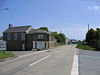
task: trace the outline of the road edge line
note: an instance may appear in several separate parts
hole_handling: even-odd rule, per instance
[[[79,69],[78,56],[78,52],[77,54],[75,50],[75,52],[73,62],[71,73],[71,75],[79,75]]]

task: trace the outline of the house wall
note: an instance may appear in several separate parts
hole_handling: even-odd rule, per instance
[[[28,33],[27,38],[27,50],[32,50],[33,46],[33,35],[30,34],[30,36]]]
[[[46,48],[48,48],[49,43],[48,45],[49,41],[49,34],[41,33],[34,33],[32,34],[27,34],[27,50],[30,50],[35,49],[36,45],[35,47],[35,43],[37,43],[37,48],[41,47],[40,46],[40,45],[42,46],[44,46],[46,42]],[[44,36],[44,38],[42,39],[38,39],[38,35],[41,34],[45,35]],[[45,47],[43,47],[43,48],[44,48]]]
[[[53,35],[49,35],[49,48],[54,48],[56,46],[57,42],[57,41],[54,37]]]
[[[22,49],[21,45],[21,41],[13,41],[9,40],[11,41],[7,41],[7,50],[21,50]]]
[[[49,48],[54,48],[54,41],[49,41]]]
[[[43,33],[34,33],[33,36],[33,41],[49,41],[49,34]],[[41,34],[45,35],[44,36],[44,38],[42,39],[38,39],[38,35]]]
[[[21,40],[21,33],[17,33],[17,37],[18,35],[17,40],[14,40],[14,33],[11,33],[11,39],[9,40],[7,40],[7,33],[5,33],[3,34],[3,38],[7,43],[7,50],[22,50],[22,44],[26,45],[25,46],[25,51],[27,48],[26,43],[26,39],[25,40]],[[26,36],[24,37],[26,38]]]
[[[7,40],[7,35],[6,33],[2,34],[5,35],[3,37],[5,41],[7,41],[7,50],[22,50],[22,44],[26,45],[25,46],[25,50],[31,50],[35,47],[34,44],[36,42],[37,42],[39,46],[41,43],[41,42],[45,44],[46,42],[46,48],[53,48],[55,46],[55,42],[54,37],[49,34],[43,33],[38,33],[30,34],[26,34],[26,35],[25,39],[26,38],[25,40],[21,40],[21,33],[17,33],[18,35],[18,36],[17,40],[14,40],[14,36],[13,38],[14,33],[11,33],[11,40]],[[42,39],[38,39],[38,35],[41,34],[45,35],[44,36],[44,38]],[[42,45],[43,45],[43,44],[42,43]]]

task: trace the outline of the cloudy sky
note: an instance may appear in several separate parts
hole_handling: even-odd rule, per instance
[[[10,23],[14,25],[15,26],[28,25],[32,25],[34,29],[35,28],[38,28],[42,26],[48,27],[50,31],[55,31],[60,32],[61,29],[62,31],[68,38],[81,40],[85,39],[85,35],[87,31],[88,27],[87,26],[89,23],[91,28],[95,28],[99,27],[100,29],[100,4],[99,0],[0,0],[0,9],[7,8],[9,8],[9,10],[0,10],[0,36],[1,36],[3,31],[8,28],[8,24]]]

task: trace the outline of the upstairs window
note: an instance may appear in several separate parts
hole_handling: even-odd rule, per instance
[[[21,40],[25,40],[25,33],[21,33]]]
[[[7,40],[11,40],[11,33],[8,33],[7,36]]]
[[[17,40],[18,36],[17,33],[14,33],[14,40]]]
[[[44,35],[42,34],[38,34],[38,39],[44,39]]]

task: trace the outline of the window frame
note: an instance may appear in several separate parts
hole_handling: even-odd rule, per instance
[[[21,40],[25,40],[25,33],[21,33]]]
[[[7,33],[7,40],[11,40],[11,33]]]
[[[17,40],[18,38],[18,33],[14,33],[14,40]]]
[[[44,39],[44,34],[38,34],[38,39]]]

